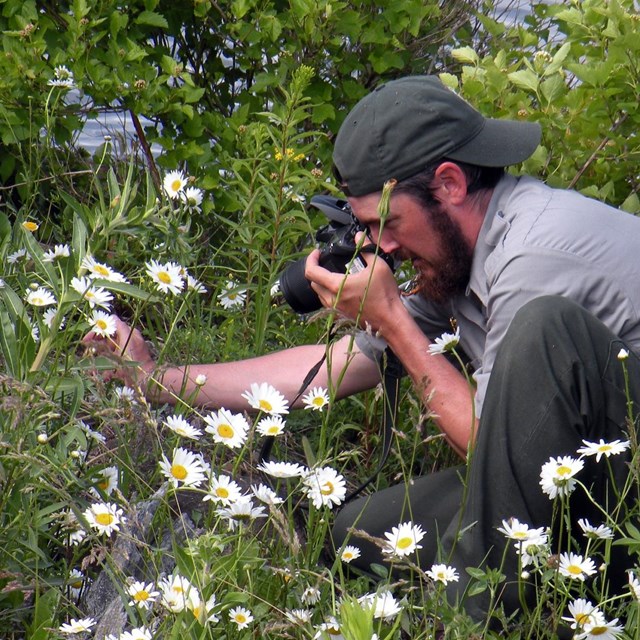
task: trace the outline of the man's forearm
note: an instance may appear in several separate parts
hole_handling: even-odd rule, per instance
[[[269,382],[291,403],[298,393],[302,383],[314,365],[322,359],[326,350],[325,345],[305,345],[249,359],[225,363],[154,367],[146,366],[146,395],[150,401],[175,404],[179,398],[188,401],[194,405],[208,409],[223,407],[236,411],[248,409],[247,400],[240,395],[249,389],[252,383]],[[343,397],[374,386],[379,380],[375,364],[362,354],[352,350],[350,338],[343,338],[331,347],[327,358],[312,382],[313,385],[336,389],[336,397]]]
[[[434,419],[451,445],[462,457],[466,457],[468,448],[474,442],[477,425],[473,409],[474,393],[467,379],[442,355],[431,355],[427,349],[431,343],[405,309],[396,316],[393,326],[388,330],[381,329],[381,333],[410,376],[425,405],[433,415]]]

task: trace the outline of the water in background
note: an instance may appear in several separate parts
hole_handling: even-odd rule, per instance
[[[123,111],[114,110],[101,113],[97,119],[87,121],[78,139],[78,145],[92,154],[105,142],[105,136],[110,136],[113,142],[121,147],[122,153],[130,150],[133,144],[137,144],[137,138],[129,114]],[[530,0],[497,0],[494,12],[502,21],[508,24],[512,24],[523,20],[530,11],[531,4]],[[139,114],[140,121],[143,127],[153,124],[148,120]],[[152,154],[156,156],[162,151],[158,145],[152,145]],[[552,3],[558,0],[547,0]]]

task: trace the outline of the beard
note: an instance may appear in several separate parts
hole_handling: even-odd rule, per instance
[[[440,304],[447,302],[457,295],[465,292],[469,282],[471,271],[473,252],[465,239],[458,223],[452,219],[442,206],[431,206],[429,213],[431,224],[439,240],[441,250],[438,260],[430,263],[417,259],[414,263],[417,284],[421,294],[426,298]]]

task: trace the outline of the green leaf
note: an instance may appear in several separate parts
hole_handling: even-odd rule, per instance
[[[640,200],[637,193],[634,192],[629,195],[620,206],[621,209],[630,213],[636,214],[640,213]]]
[[[135,20],[135,24],[145,25],[164,29],[168,29],[168,23],[166,19],[162,15],[152,11],[145,10],[140,13]]]
[[[479,57],[475,50],[469,46],[458,48],[452,50],[451,53],[452,57],[457,61],[465,64],[469,64],[476,65],[479,61]]]
[[[16,378],[21,378],[21,369],[18,348],[14,326],[6,310],[0,308],[0,349],[4,358],[4,363],[10,375]]]
[[[537,93],[539,81],[537,75],[532,71],[527,69],[525,70],[521,70],[509,73],[508,77],[511,82],[520,88]]]
[[[560,70],[571,49],[571,43],[564,43],[558,50],[554,55],[552,60],[547,66],[543,72],[543,76],[550,76]]]

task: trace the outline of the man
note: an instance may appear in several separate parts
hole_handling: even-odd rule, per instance
[[[437,558],[455,566],[463,578],[451,587],[451,597],[463,597],[466,566],[500,567],[506,542],[496,528],[512,516],[535,527],[551,525],[553,503],[538,487],[541,466],[552,456],[575,455],[582,441],[627,439],[625,380],[617,355],[624,348],[632,400],[640,403],[640,260],[637,254],[640,220],[572,192],[551,189],[529,177],[517,178],[505,174],[503,168],[523,161],[535,151],[540,139],[540,128],[532,123],[487,119],[433,77],[415,75],[382,85],[358,103],[345,120],[335,141],[334,158],[337,177],[355,215],[383,251],[413,263],[421,291],[403,299],[389,266],[366,253],[367,269],[346,277],[321,268],[316,250],[307,259],[306,275],[325,307],[334,307],[367,328],[352,345],[348,337],[337,342],[312,384],[330,386],[344,373],[338,389],[339,398],[378,384],[378,360],[385,344],[395,353],[451,446],[465,459],[470,453],[469,471],[447,470],[351,503],[338,515],[335,530],[336,546],[346,540],[353,525],[376,536],[409,519],[427,529],[419,562],[427,567]],[[241,394],[251,382],[267,380],[291,400],[305,375],[324,353],[325,346],[304,346],[241,362],[175,367],[157,371],[140,335],[119,323],[115,342],[148,374],[160,379],[165,390],[149,389],[151,399],[170,400],[173,394],[191,395],[199,373],[208,377],[198,396],[203,405],[245,408]],[[474,369],[474,388],[444,354],[430,354],[432,340],[451,329],[452,317],[460,331],[460,346]],[[581,477],[598,505],[611,498],[605,467],[587,460]],[[508,576],[502,599],[509,611],[518,608],[517,556],[507,554],[503,570]],[[572,517],[601,517],[591,502],[578,496],[571,499]],[[374,544],[354,540],[363,550],[361,568],[382,559]],[[385,182],[395,180],[387,215],[381,218],[378,205]],[[467,611],[481,619],[489,605],[485,595],[467,602]],[[626,474],[625,455],[612,464],[620,483]]]

